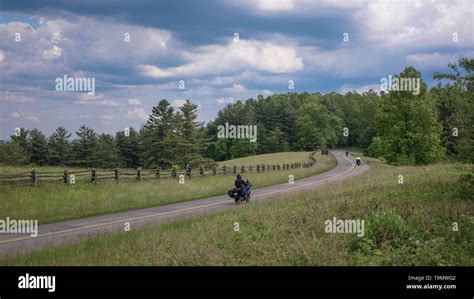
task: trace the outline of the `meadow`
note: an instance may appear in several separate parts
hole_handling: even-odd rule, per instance
[[[419,265],[474,265],[474,229],[473,220],[474,208],[472,184],[460,181],[460,176],[465,175],[473,165],[454,164],[396,167],[386,165],[375,159],[363,158],[371,166],[371,170],[359,176],[324,187],[320,189],[275,197],[271,200],[193,219],[185,219],[166,224],[154,225],[124,233],[117,233],[43,250],[0,262],[3,265],[295,265],[301,266],[314,265],[402,265],[406,266]],[[352,234],[330,234],[325,232],[325,220],[334,218],[342,219],[365,219],[365,233],[362,238]],[[404,176],[403,184],[399,184],[399,174]],[[237,222],[239,229],[235,230]]]
[[[8,217],[15,219],[37,219],[41,224],[117,212],[168,204],[219,195],[223,195],[233,186],[234,174],[230,174],[202,177],[195,175],[191,178],[186,178],[184,184],[179,184],[178,179],[145,180],[137,183],[133,179],[116,183],[112,179],[100,181],[95,184],[90,184],[90,177],[73,185],[59,183],[49,184],[40,184],[36,186],[25,186],[13,188],[0,188],[0,219]],[[290,174],[298,179],[324,172],[336,166],[337,162],[333,156],[326,156],[322,159],[319,153],[315,155],[318,162],[313,167],[274,171],[269,171],[262,173],[253,172],[244,174],[244,179],[248,178],[256,188],[287,182]],[[242,159],[226,161],[226,165],[239,165],[243,163],[247,165],[259,161],[263,163],[292,163],[309,161],[310,152],[300,152],[296,153],[278,153],[264,156],[261,160],[257,156],[249,157],[249,160]],[[5,173],[22,172],[29,168],[23,167],[15,169],[11,167],[1,167],[0,172]],[[45,171],[54,171],[62,168],[45,167],[45,169],[38,168],[38,172]]]

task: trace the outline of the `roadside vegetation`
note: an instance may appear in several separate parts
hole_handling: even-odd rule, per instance
[[[269,201],[246,205],[216,214],[159,225],[154,225],[134,231],[101,236],[60,247],[54,247],[0,262],[3,265],[403,265],[407,266],[416,265],[474,265],[474,229],[473,218],[474,212],[472,166],[467,164],[437,164],[426,166],[388,166],[375,159],[363,158],[364,163],[370,163],[371,170],[359,176],[315,190],[280,196]],[[331,234],[325,232],[325,221],[334,217],[341,219],[365,219],[365,233],[363,237],[345,233]],[[399,175],[404,175],[404,184],[399,184]],[[239,223],[239,231],[234,231],[235,223]],[[457,223],[457,232],[453,227]]]
[[[115,183],[112,179],[101,181],[94,185],[90,183],[90,178],[84,181],[78,181],[76,185],[67,185],[60,183],[10,188],[4,187],[0,189],[0,219],[5,219],[7,216],[14,219],[38,219],[39,223],[47,223],[149,207],[163,205],[224,194],[233,186],[234,176],[230,173],[226,175],[221,175],[201,177],[194,175],[191,179],[185,178],[185,184],[179,184],[178,179],[147,180],[140,182],[132,181]],[[317,162],[313,167],[257,173],[255,169],[251,174],[244,173],[244,178],[249,178],[256,188],[287,182],[290,173],[297,179],[324,172],[336,166],[337,162],[332,155],[321,158],[320,152],[315,155]],[[310,151],[293,153],[278,153],[266,155],[262,157],[256,156],[225,162],[227,166],[256,163],[284,163],[309,162]],[[0,172],[20,172],[29,170],[21,168],[17,169],[0,167]],[[46,171],[55,169],[51,167],[45,167]],[[37,170],[42,171],[42,167]]]

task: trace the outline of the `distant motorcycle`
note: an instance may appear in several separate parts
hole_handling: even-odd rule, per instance
[[[228,193],[229,197],[234,198],[235,203],[238,204],[244,201],[248,202],[250,201],[251,191],[252,184],[247,180],[245,183],[245,189],[244,194],[241,194],[240,190],[235,187],[231,188],[233,189],[228,190]]]

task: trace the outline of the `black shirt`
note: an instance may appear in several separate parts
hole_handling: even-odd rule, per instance
[[[242,188],[243,184],[244,186],[244,181],[241,179],[236,179],[235,182],[235,186],[238,188]]]

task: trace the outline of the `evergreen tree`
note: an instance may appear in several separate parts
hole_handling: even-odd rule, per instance
[[[153,107],[152,111],[146,124],[142,129],[140,133],[142,137],[142,158],[143,164],[147,167],[171,167],[174,163],[177,155],[179,154],[176,150],[176,145],[179,141],[179,138],[177,128],[177,120],[174,109],[166,99],[164,99],[159,102],[157,106]]]
[[[0,164],[11,165],[24,165],[29,163],[29,158],[28,154],[20,144],[19,142],[12,142],[10,143],[0,144]]]
[[[51,135],[48,139],[49,159],[51,164],[60,165],[65,165],[71,163],[71,147],[68,140],[72,135],[63,127],[59,127]]]
[[[140,135],[135,129],[131,127],[129,137],[125,136],[124,131],[117,132],[116,137],[115,137],[117,145],[120,155],[122,161],[125,167],[130,168],[136,168],[140,166]]]
[[[95,163],[95,167],[106,168],[115,168],[120,166],[121,160],[120,154],[113,136],[109,134],[102,134],[98,136],[97,146],[96,150],[97,162]]]
[[[94,130],[88,127],[83,125],[79,129],[75,134],[80,138],[73,143],[74,159],[74,163],[79,166],[96,167],[97,161],[97,149],[98,139],[97,135]]]
[[[204,138],[203,133],[199,128],[203,125],[195,120],[198,118],[197,111],[198,106],[187,99],[183,105],[179,107],[179,113],[176,114],[179,134],[179,144],[177,144],[177,153],[179,153],[176,157],[176,162],[183,167],[187,165],[194,167],[204,164],[209,164],[211,160],[203,158],[201,154],[205,149],[207,145]]]
[[[35,128],[29,132],[28,137],[28,146],[30,158],[30,162],[34,163],[38,165],[45,165],[48,161],[48,152],[46,136],[40,131],[36,128]]]

